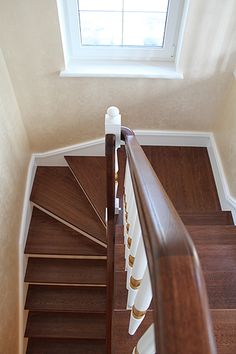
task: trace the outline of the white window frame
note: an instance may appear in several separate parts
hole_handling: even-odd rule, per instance
[[[97,46],[81,46],[79,25],[78,6],[77,0],[57,0],[59,19],[61,31],[65,63],[65,70],[61,71],[61,76],[79,76],[124,77],[146,77],[175,78],[183,78],[183,74],[176,71],[176,52],[179,51],[180,41],[180,36],[183,31],[183,15],[186,11],[185,9],[187,0],[169,0],[169,7],[166,28],[165,38],[163,47],[141,47]]]

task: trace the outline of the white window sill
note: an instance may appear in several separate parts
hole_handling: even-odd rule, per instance
[[[97,77],[138,78],[149,78],[172,79],[183,79],[183,73],[177,71],[175,63],[169,62],[149,62],[145,61],[141,62],[122,61],[112,62],[101,61],[97,62],[89,61],[81,61],[77,64],[69,65],[66,69],[60,72],[60,77]]]

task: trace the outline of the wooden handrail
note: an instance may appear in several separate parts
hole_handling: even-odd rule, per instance
[[[125,142],[126,150],[140,223],[147,257],[152,287],[156,344],[158,354],[215,354],[216,350],[205,284],[197,253],[190,237],[178,214],[156,175],[134,134],[130,129],[122,127],[121,137]]]
[[[106,188],[107,210],[107,228],[106,232],[107,236],[107,281],[106,304],[107,304],[106,311],[106,342],[107,354],[112,354],[112,322],[113,312],[114,290],[114,254],[115,232],[115,135],[111,134],[107,134],[105,144],[106,149],[105,153],[106,157],[106,169],[107,173],[106,178]]]

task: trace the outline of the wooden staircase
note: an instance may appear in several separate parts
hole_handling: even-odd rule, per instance
[[[65,157],[69,167],[38,167],[36,173],[30,200],[34,206],[25,249],[28,260],[24,281],[29,285],[24,309],[29,312],[24,336],[28,339],[27,354],[80,354],[106,353],[106,324],[107,252],[105,214],[106,200],[106,157],[74,157]],[[217,345],[219,354],[236,354],[236,229],[233,224],[231,212],[221,211],[206,149],[192,148],[177,148],[145,147],[145,151],[152,165],[173,202],[189,232],[198,251],[206,282]],[[127,334],[130,311],[126,309],[127,292],[126,287],[126,275],[124,264],[124,250],[122,217],[118,217],[116,227],[115,262],[115,286],[113,328],[113,354],[126,354],[131,353],[138,340],[153,321],[152,314],[152,304],[145,318],[142,326],[133,337]],[[124,151],[120,152],[120,164],[124,167]],[[120,185],[122,185],[123,173],[120,173]],[[174,180],[171,184],[170,177],[174,172]],[[119,188],[119,195],[122,196],[122,188]]]
[[[36,173],[31,195],[31,201],[34,205],[25,250],[28,257],[28,262],[24,281],[29,285],[25,305],[25,310],[29,311],[25,332],[25,336],[28,340],[27,354],[47,354],[102,353],[106,353],[106,281],[107,274],[106,265],[107,261],[105,215],[106,200],[105,195],[106,182],[105,157],[93,158],[67,157],[68,167],[38,167]]]

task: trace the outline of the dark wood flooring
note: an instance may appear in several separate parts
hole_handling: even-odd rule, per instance
[[[213,175],[210,164],[207,149],[200,147],[181,147],[143,146],[144,151],[163,186],[177,210],[183,212],[200,212],[217,211],[221,210]]]

